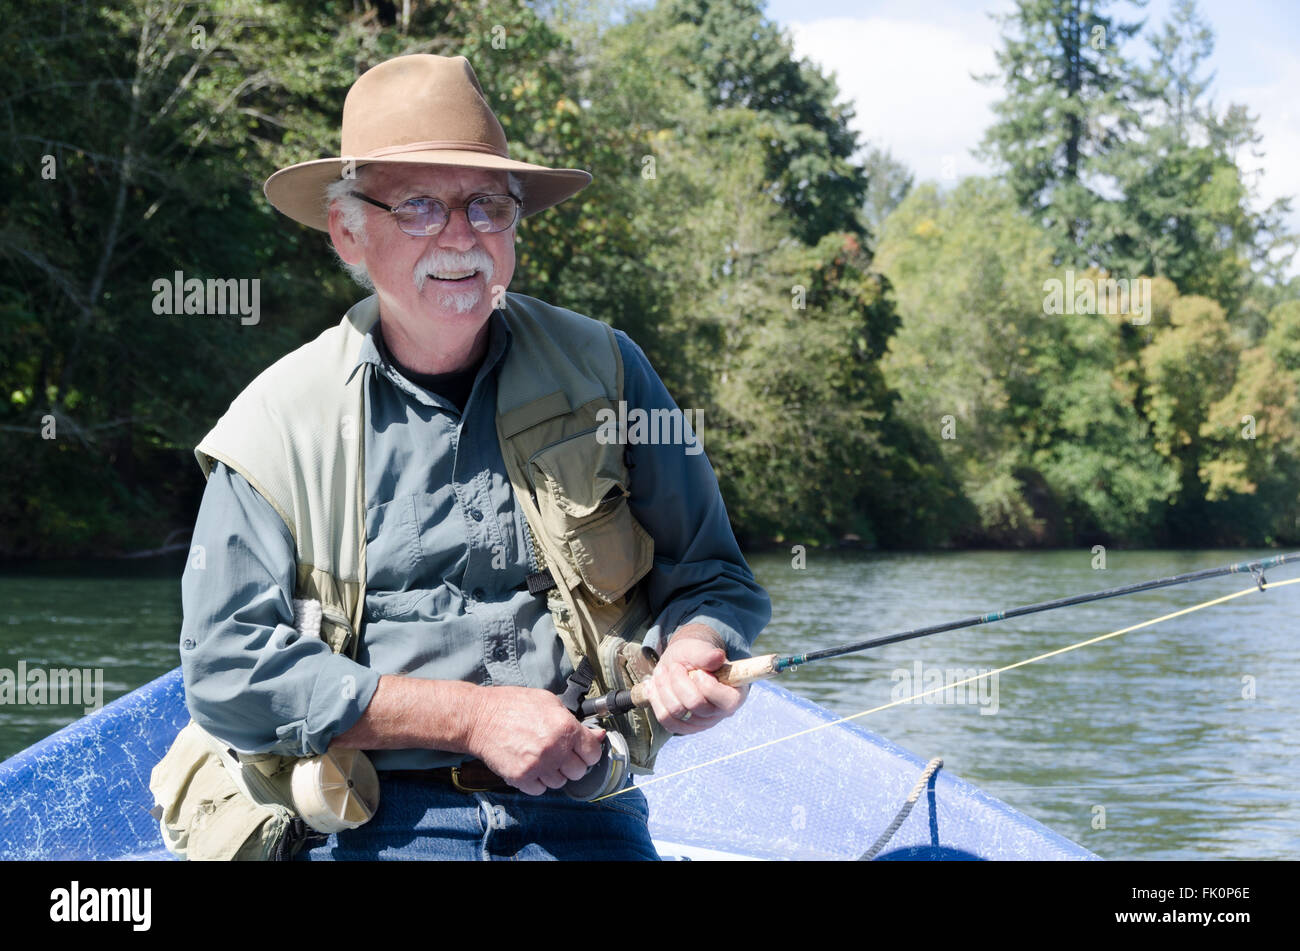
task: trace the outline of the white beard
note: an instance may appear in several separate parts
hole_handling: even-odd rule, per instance
[[[491,257],[480,249],[475,249],[463,255],[434,248],[417,263],[413,271],[413,282],[418,293],[422,293],[430,272],[443,273],[454,273],[461,270],[478,269],[485,285],[490,287],[494,269]],[[436,301],[439,307],[462,314],[472,311],[480,302],[484,291],[480,286],[463,290],[438,290]]]
[[[463,314],[472,311],[478,304],[483,293],[481,289],[476,289],[465,291],[441,292],[437,293],[437,303],[441,308]]]

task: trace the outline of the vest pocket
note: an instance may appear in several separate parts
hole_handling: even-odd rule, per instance
[[[218,741],[207,736],[191,721],[178,735],[164,757],[151,771],[150,789],[159,808],[158,814],[164,845],[177,857],[192,860],[267,860],[274,851],[289,820],[289,811],[285,807],[261,804],[246,796],[232,778],[214,746]]]
[[[653,561],[653,540],[632,515],[628,501],[629,479],[620,443],[602,444],[594,430],[568,438],[536,453],[530,460],[538,508],[550,537],[562,538],[569,551],[569,565],[560,566],[569,575],[574,569],[590,594],[606,604],[618,600],[649,571]],[[569,578],[570,585],[579,579]]]
[[[650,569],[653,555],[653,541],[633,517],[625,497],[620,495],[609,512],[570,532],[567,537],[575,565],[586,587],[601,600],[608,603],[618,600]]]

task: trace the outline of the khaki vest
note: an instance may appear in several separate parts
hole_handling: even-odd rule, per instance
[[[508,293],[502,310],[513,339],[498,373],[496,426],[506,470],[525,517],[536,556],[556,582],[547,599],[558,632],[575,667],[585,655],[597,673],[591,695],[632,684],[647,674],[638,645],[652,618],[641,580],[653,565],[653,542],[628,507],[629,479],[622,445],[599,442],[597,412],[616,409],[623,392],[623,366],[613,330],[603,323],[523,295]],[[376,296],[353,306],[340,323],[262,372],[237,398],[195,452],[206,477],[217,460],[243,476],[279,512],[293,538],[298,563],[294,599],[321,603],[320,636],[337,652],[355,655],[365,602],[366,556],[364,461],[366,367],[356,368],[365,335],[379,317]],[[168,848],[192,858],[269,857],[279,829],[293,816],[286,788],[294,757],[235,754],[191,722],[156,769],[152,781]],[[637,772],[647,772],[668,735],[647,710],[619,717]],[[223,837],[193,833],[196,815],[201,831],[219,825]],[[211,816],[224,810],[231,816],[224,824]]]

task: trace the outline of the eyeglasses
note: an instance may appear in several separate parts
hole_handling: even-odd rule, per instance
[[[450,208],[439,199],[425,196],[411,198],[391,206],[353,190],[352,196],[392,213],[400,229],[406,234],[421,237],[436,235],[447,225],[451,211],[465,209],[470,227],[481,233],[497,233],[507,230],[517,222],[522,205],[513,195],[485,195],[474,199],[464,206]]]

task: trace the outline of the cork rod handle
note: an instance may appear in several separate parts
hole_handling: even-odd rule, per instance
[[[778,654],[769,654],[726,663],[713,672],[713,676],[721,683],[731,686],[740,686],[778,675],[776,665]],[[636,707],[645,707],[650,705],[643,682],[633,687],[631,693],[632,701]]]

